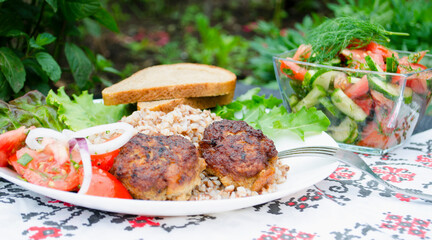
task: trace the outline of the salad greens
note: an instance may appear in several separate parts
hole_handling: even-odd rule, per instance
[[[365,46],[372,41],[381,43],[390,41],[387,36],[392,35],[408,36],[409,34],[405,33],[393,32],[388,31],[383,27],[381,25],[372,23],[369,20],[352,17],[341,17],[333,19],[328,19],[320,25],[312,30],[308,35],[308,44],[310,44],[312,48],[312,58],[308,59],[320,63],[332,60],[342,49],[344,49],[350,45],[357,45],[357,49]]]
[[[256,129],[261,129],[265,135],[272,136],[274,137],[288,132],[297,134],[303,141],[306,132],[319,132],[326,131],[328,126],[330,125],[330,121],[323,112],[316,110],[316,108],[302,109],[295,113],[288,113],[285,107],[281,106],[282,100],[279,99],[270,95],[267,99],[265,95],[259,96],[258,95],[260,88],[255,88],[250,90],[246,93],[240,96],[234,101],[228,105],[215,107],[214,111],[217,115],[225,119],[234,120],[243,120]]]
[[[98,125],[116,122],[120,120],[123,116],[128,115],[128,110],[127,105],[106,106],[102,103],[93,103],[93,95],[88,93],[87,91],[83,91],[81,95],[74,95],[72,100],[65,92],[63,86],[57,90],[57,94],[51,90],[49,92],[46,99],[47,103],[56,107],[57,107],[58,119],[66,125],[70,130],[77,131],[86,128]]]
[[[66,127],[62,122],[58,120],[57,112],[56,108],[46,103],[46,99],[44,95],[38,91],[34,90],[29,92],[22,96],[8,103],[0,100],[0,131],[2,132],[16,129],[22,126],[32,126],[50,128],[60,131]]]

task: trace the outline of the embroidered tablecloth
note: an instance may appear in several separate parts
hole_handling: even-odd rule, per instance
[[[0,178],[0,239],[150,239],[300,239],[432,239],[432,202],[410,197],[387,190],[370,177],[355,169],[341,164],[332,174],[322,181],[292,195],[265,204],[234,211],[215,214],[178,217],[156,217],[129,215],[106,212],[75,206],[31,192]],[[413,188],[432,193],[432,129],[428,131],[414,135],[406,145],[386,155],[381,156],[361,155],[382,178],[400,187]]]

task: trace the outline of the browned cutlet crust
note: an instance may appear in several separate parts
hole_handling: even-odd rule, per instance
[[[274,165],[277,159],[277,151],[273,141],[265,136],[261,130],[256,130],[243,121],[224,120],[213,123],[206,128],[204,134],[203,139],[200,143],[200,152],[207,164],[206,170],[211,174],[218,176],[224,185],[242,186],[258,192],[267,186],[273,183],[275,170]]]
[[[153,136],[139,133],[121,148],[112,168],[111,173],[122,182],[134,198],[138,199],[153,200],[188,200],[194,187],[200,184],[200,174],[205,167],[205,163],[203,159],[198,156],[198,150],[190,141],[183,137],[178,135],[165,136],[161,135]]]

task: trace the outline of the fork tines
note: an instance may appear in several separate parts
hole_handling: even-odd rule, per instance
[[[279,158],[284,158],[297,156],[302,155],[327,155],[332,156],[336,153],[337,149],[332,147],[320,146],[313,146],[311,147],[303,147],[290,149],[282,151],[278,153]]]

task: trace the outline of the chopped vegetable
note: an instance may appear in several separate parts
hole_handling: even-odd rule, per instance
[[[58,89],[57,94],[54,91],[50,90],[46,99],[48,103],[58,108],[58,118],[71,130],[75,131],[103,124],[113,123],[119,121],[124,116],[128,114],[127,105],[106,106],[102,103],[93,103],[93,94],[88,94],[86,90],[80,96],[74,95],[72,100],[65,92],[63,87]]]
[[[8,131],[16,129],[22,126],[28,127],[32,126],[49,128],[57,130],[62,130],[65,126],[57,117],[57,108],[47,104],[45,96],[41,93],[35,90],[27,93],[21,97],[18,98],[7,103],[0,100],[0,131]]]
[[[293,132],[303,139],[306,132],[316,132],[318,133],[326,130],[330,123],[330,122],[323,112],[318,111],[314,108],[308,109],[303,108],[298,113],[288,113],[286,109],[280,105],[283,101],[270,95],[267,99],[264,95],[260,96],[257,95],[261,89],[255,87],[229,104],[224,106],[219,106],[213,111],[219,116],[226,119],[235,120],[243,120],[255,128],[262,130],[264,134],[271,136],[277,136],[284,133],[286,131]]]

